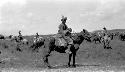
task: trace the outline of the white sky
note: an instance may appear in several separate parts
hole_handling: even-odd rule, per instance
[[[105,26],[109,29],[125,29],[125,1],[123,0],[0,0],[0,33],[7,35],[13,34],[16,35],[18,34],[18,30],[22,30],[22,34],[25,35],[29,35],[34,34],[37,32],[39,32],[39,34],[48,34],[57,33],[58,27],[58,25],[61,23],[60,18],[61,20],[61,15],[67,16],[68,17],[67,24],[70,27],[76,32],[79,32],[84,28],[90,31],[101,29]]]

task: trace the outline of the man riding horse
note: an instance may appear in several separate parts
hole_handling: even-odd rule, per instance
[[[109,34],[110,34],[104,26],[103,30],[104,28],[103,35],[104,47],[105,48],[110,48],[111,50],[111,46],[109,45],[111,38]]]
[[[68,48],[64,51],[67,53],[71,53],[70,48],[73,43],[73,41],[71,37],[71,35],[72,29],[67,27],[69,26],[66,25],[66,23],[67,17],[62,16],[61,22],[62,20],[62,22],[59,26],[58,34],[62,37],[59,38],[62,38],[65,43],[66,41],[66,46],[68,46]]]
[[[107,30],[104,26],[103,30],[105,30],[103,32],[105,37],[108,33]]]
[[[35,37],[34,38],[34,43],[40,41],[42,38],[43,40],[43,38],[39,36],[38,32],[37,32]]]
[[[39,35],[37,31],[36,35],[36,39],[39,38]]]
[[[22,31],[17,32],[19,33],[18,37],[20,41],[24,39],[23,38],[21,32]]]
[[[38,32],[37,32],[34,38],[36,41],[39,37],[39,36]]]

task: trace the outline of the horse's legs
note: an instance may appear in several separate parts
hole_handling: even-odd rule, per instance
[[[76,54],[76,50],[73,54],[73,67],[76,67],[75,60]]]
[[[29,43],[30,42],[26,42],[27,46]]]
[[[105,44],[105,48],[108,49],[108,41],[106,41]]]
[[[69,55],[69,60],[68,65],[70,68],[71,57],[72,57],[72,53],[70,54]]]
[[[104,42],[103,46],[105,50],[106,47],[105,42],[104,40]]]
[[[48,61],[48,56],[50,55],[48,55],[43,58],[43,59],[45,66],[47,66],[48,68],[52,68],[51,67]]]
[[[99,39],[97,39],[98,43],[100,42]]]
[[[99,39],[99,43],[101,43],[101,39]]]
[[[112,49],[113,48],[109,45],[110,41],[108,41],[108,49]]]
[[[95,39],[95,43],[96,45],[96,41]]]

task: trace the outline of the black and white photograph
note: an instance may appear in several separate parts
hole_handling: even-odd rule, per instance
[[[125,0],[0,0],[0,72],[125,72]]]

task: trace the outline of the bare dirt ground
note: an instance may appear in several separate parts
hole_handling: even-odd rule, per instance
[[[98,44],[91,43],[84,41],[83,43],[80,47],[79,51],[77,52],[76,61],[77,64],[76,68],[67,68],[67,65],[66,67],[68,60],[68,54],[65,54],[56,52],[52,52],[50,58],[49,56],[49,61],[53,68],[51,69],[44,68],[42,58],[41,56],[42,52],[40,48],[39,51],[40,52],[34,52],[33,54],[29,48],[30,45],[20,45],[20,47],[19,48],[23,51],[17,51],[16,49],[17,47],[15,43],[10,41],[2,40],[0,42],[0,52],[1,50],[0,59],[0,71],[3,72],[124,72],[125,70],[125,42],[123,41],[121,41],[116,38],[117,39],[112,40],[110,44],[112,47],[112,49],[104,49],[102,44],[96,43]]]

